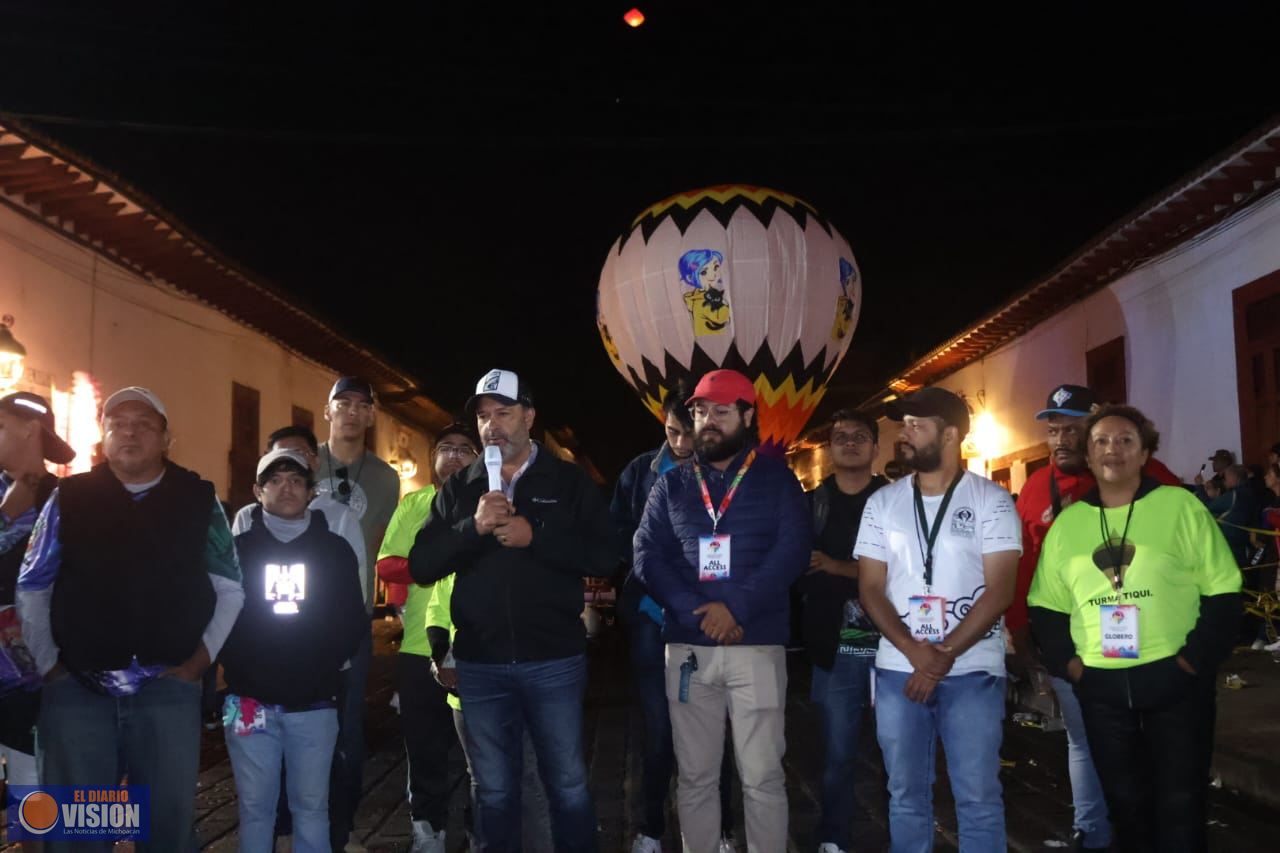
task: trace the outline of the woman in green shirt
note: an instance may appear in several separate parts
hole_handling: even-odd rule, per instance
[[[1205,803],[1214,724],[1216,667],[1231,651],[1241,611],[1241,577],[1227,542],[1203,504],[1187,490],[1161,485],[1142,474],[1142,467],[1157,447],[1159,434],[1142,412],[1127,406],[1104,406],[1086,421],[1088,461],[1098,487],[1063,511],[1048,532],[1028,598],[1032,630],[1051,673],[1071,679],[1082,708],[1090,749],[1101,779],[1114,826],[1116,850],[1205,851]]]

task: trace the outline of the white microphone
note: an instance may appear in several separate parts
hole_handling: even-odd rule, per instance
[[[488,473],[489,491],[502,491],[502,480],[501,476],[502,458],[501,447],[492,444],[486,446],[484,455],[485,463]]]

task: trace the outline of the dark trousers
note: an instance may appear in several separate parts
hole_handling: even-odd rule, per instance
[[[396,656],[401,729],[405,746],[408,768],[408,796],[412,821],[429,821],[434,831],[445,829],[450,791],[448,769],[449,753],[457,738],[451,709],[447,703],[447,692],[433,679],[430,657],[402,652]]]
[[[1207,850],[1206,815],[1208,785],[1216,708],[1214,673],[1188,680],[1187,689],[1154,707],[1133,709],[1091,699],[1088,690],[1078,692],[1091,754],[1101,781],[1113,826],[1113,849],[1119,853],[1196,853]]]
[[[371,648],[372,636],[370,632],[362,640],[358,649],[351,659],[351,666],[342,672],[337,705],[339,728],[331,770],[331,779],[329,793],[330,835],[334,851],[342,851],[354,826],[354,819],[362,792],[365,745],[364,734],[364,715],[366,684],[371,664]]]
[[[659,626],[643,614],[635,613],[627,620],[632,677],[639,701],[644,729],[642,789],[644,798],[643,820],[637,831],[648,837],[661,839],[665,833],[667,802],[675,766],[673,739],[666,690],[665,644]],[[726,726],[726,743],[722,760],[720,790],[722,835],[729,835],[733,829],[732,794],[734,781],[737,777],[733,758],[734,750],[731,731]]]

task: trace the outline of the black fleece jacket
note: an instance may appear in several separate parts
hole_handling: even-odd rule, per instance
[[[436,496],[428,518],[409,555],[410,571],[417,583],[429,584],[457,571],[450,610],[456,630],[454,653],[459,660],[481,663],[504,663],[557,659],[585,651],[585,630],[579,618],[584,605],[583,576],[607,577],[615,572],[623,560],[605,501],[584,470],[540,447],[535,459],[514,486],[515,512],[528,520],[533,530],[532,544],[524,548],[502,546],[493,535],[479,535],[473,518],[481,496],[488,491],[487,472],[482,458],[449,479]]]

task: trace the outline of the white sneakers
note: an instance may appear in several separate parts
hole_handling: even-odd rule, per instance
[[[1265,651],[1271,652],[1275,652],[1280,651],[1280,640],[1278,640],[1274,643],[1268,644],[1263,647]]]
[[[446,853],[446,834],[444,830],[435,831],[429,821],[421,820],[412,821],[413,841],[409,853]]]
[[[661,845],[659,840],[638,833],[631,848],[631,853],[662,853]]]
[[[1255,651],[1259,650],[1264,650],[1266,646],[1265,640],[1260,639],[1255,639],[1251,645],[1250,649]]]
[[[846,853],[846,852],[833,843],[827,842],[821,844],[818,849],[818,853]]]

